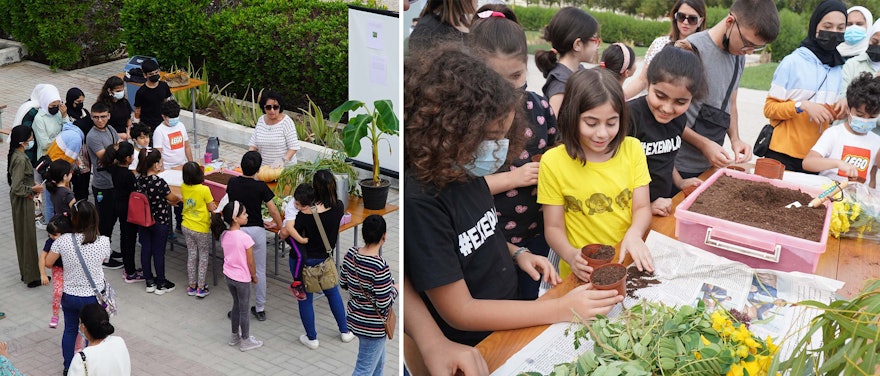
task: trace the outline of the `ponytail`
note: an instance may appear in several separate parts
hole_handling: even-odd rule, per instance
[[[45,174],[46,175],[45,188],[51,193],[57,192],[58,184],[63,181],[66,175],[70,173],[72,167],[70,163],[62,159],[58,159],[50,163]]]
[[[245,209],[238,201],[231,201],[224,206],[219,212],[214,212],[211,217],[210,230],[215,240],[219,240],[222,233],[228,229],[236,217],[240,216]]]
[[[80,320],[92,338],[101,340],[106,338],[115,332],[114,326],[110,323],[108,314],[104,308],[98,303],[92,303],[83,307],[79,316]]]

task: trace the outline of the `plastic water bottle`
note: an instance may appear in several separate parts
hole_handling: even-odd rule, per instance
[[[206,149],[206,153],[210,153],[212,161],[216,160],[220,158],[219,150],[220,142],[218,137],[209,137],[207,143]]]
[[[97,202],[102,202],[103,198],[103,194],[100,190],[97,194]]]

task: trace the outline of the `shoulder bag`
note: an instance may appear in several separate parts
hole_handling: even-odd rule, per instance
[[[389,306],[386,315],[383,315],[376,302],[374,294],[368,294],[364,288],[357,270],[358,263],[356,259],[354,262],[355,266],[354,274],[358,282],[358,286],[361,292],[371,303],[377,315],[382,319],[386,335],[388,339],[393,339],[396,327],[397,318],[393,307]]]
[[[314,266],[304,266],[302,274],[306,292],[315,293],[332,288],[339,284],[337,268],[334,259],[334,254],[323,226],[316,206],[312,206],[311,210],[314,217],[326,250],[329,257],[319,264]]]
[[[98,290],[83,257],[77,240],[75,234],[71,234],[71,240],[75,249],[78,258],[83,270],[86,275],[98,301],[105,309],[110,317],[115,317],[117,313],[116,294],[115,290],[110,285],[105,278],[104,283],[104,289],[101,291]]]
[[[699,134],[719,144],[723,144],[725,136],[730,125],[730,115],[727,110],[739,71],[739,58],[737,57],[734,64],[734,72],[723,100],[720,109],[705,103],[702,104],[694,122],[692,129]]]

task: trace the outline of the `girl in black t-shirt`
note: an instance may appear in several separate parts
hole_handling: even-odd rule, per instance
[[[459,343],[474,345],[495,330],[513,329],[572,320],[572,309],[585,318],[608,313],[622,298],[613,291],[589,290],[590,284],[580,286],[561,298],[542,301],[518,301],[515,264],[531,275],[544,274],[544,280],[554,285],[561,281],[547,258],[507,246],[483,172],[508,156],[506,137],[513,137],[514,153],[520,152],[517,139],[525,129],[514,122],[514,113],[521,100],[512,85],[476,58],[458,48],[448,47],[409,56],[404,66],[405,175],[404,212],[404,261],[405,279],[411,283],[446,338]],[[406,314],[418,315],[419,322],[425,315],[405,307]]]
[[[138,226],[128,222],[128,206],[130,195],[134,188],[136,177],[129,167],[133,163],[134,155],[134,146],[128,142],[121,142],[105,149],[101,162],[102,166],[107,166],[112,178],[115,194],[115,212],[120,224],[120,251],[122,255],[124,269],[123,278],[126,283],[134,283],[144,280],[143,271],[136,268],[135,257],[135,246],[137,238]]]
[[[162,295],[175,289],[175,284],[167,280],[165,273],[165,248],[171,224],[171,205],[175,205],[181,200],[178,196],[172,193],[166,181],[157,175],[162,169],[161,153],[154,148],[149,151],[142,149],[139,158],[139,163],[137,167],[138,176],[135,183],[134,190],[147,196],[155,222],[151,227],[139,227],[139,237],[141,245],[141,261],[144,279],[146,283],[146,292]],[[155,265],[155,276],[151,267]]]
[[[640,140],[646,155],[652,181],[649,185],[652,215],[667,216],[672,212],[672,196],[685,187],[699,185],[702,181],[697,178],[683,179],[674,166],[674,160],[682,142],[681,136],[684,131],[687,120],[685,113],[693,99],[699,99],[705,91],[704,73],[700,59],[695,53],[672,46],[667,46],[656,55],[648,68],[647,75],[649,84],[646,96],[633,99],[627,103],[630,114],[631,136]]]

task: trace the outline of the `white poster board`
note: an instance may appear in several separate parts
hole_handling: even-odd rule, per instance
[[[400,32],[399,13],[359,7],[350,5],[348,10],[349,50],[349,61],[348,65],[349,77],[349,99],[363,101],[372,109],[374,100],[390,99],[400,120],[402,116],[402,103],[400,95]],[[380,167],[399,173],[400,169],[401,144],[399,136],[386,137],[379,144]],[[361,142],[362,148],[361,153],[352,159],[372,165],[371,144],[365,139]]]

